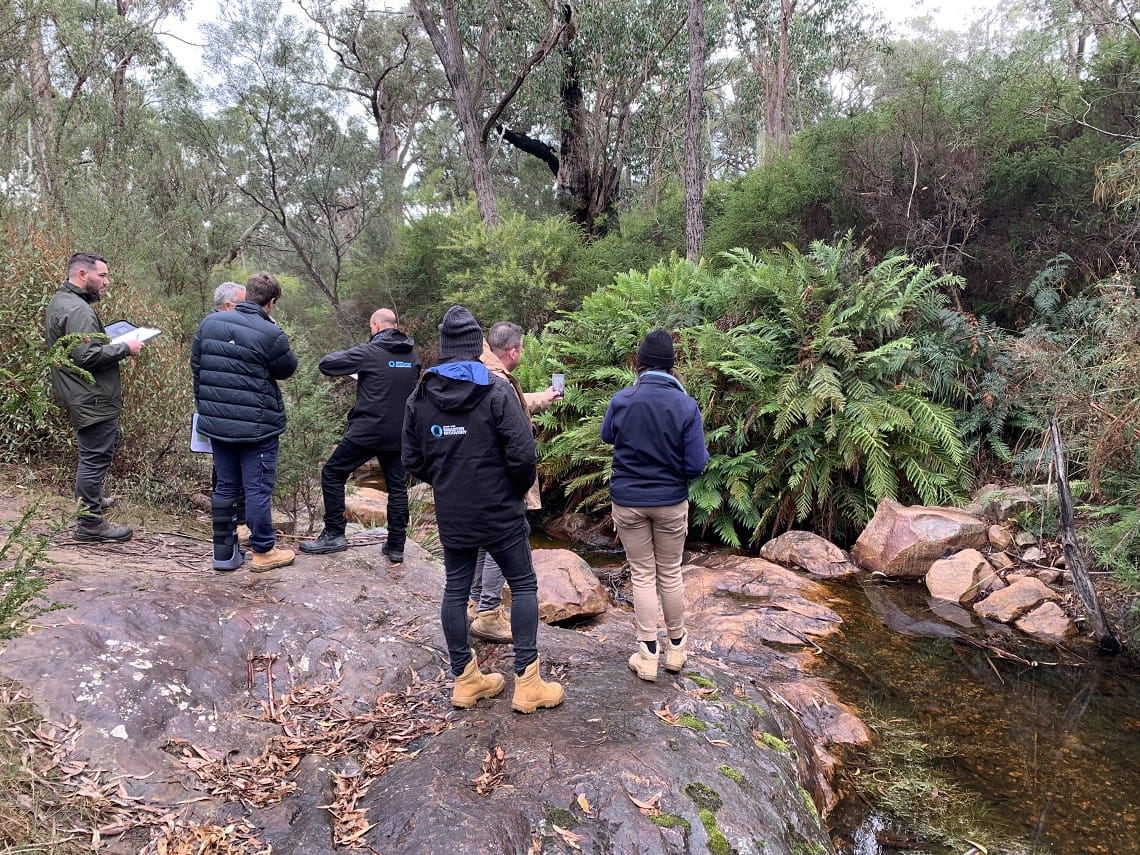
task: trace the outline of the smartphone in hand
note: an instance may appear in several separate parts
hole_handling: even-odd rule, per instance
[[[561,373],[556,373],[552,375],[551,385],[559,398],[563,397],[565,388],[565,374]]]

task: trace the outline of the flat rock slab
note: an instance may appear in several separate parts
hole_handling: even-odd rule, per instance
[[[840,705],[824,716],[829,692],[796,669],[804,638],[825,634],[836,619],[807,595],[810,579],[767,562],[731,568],[731,577],[701,568],[691,571],[693,594],[710,608],[693,610],[691,658],[683,674],[646,684],[629,672],[625,661],[634,643],[631,616],[612,610],[586,632],[539,626],[544,671],[567,687],[564,705],[529,716],[512,713],[510,646],[477,645],[484,667],[507,674],[505,692],[468,712],[451,709],[438,616],[443,570],[427,553],[409,541],[404,564],[392,571],[375,544],[328,556],[299,556],[293,566],[268,573],[210,571],[207,543],[139,531],[133,542],[111,545],[61,544],[49,598],[68,607],[41,617],[34,630],[0,651],[0,676],[19,681],[45,718],[76,723],[72,752],[92,769],[104,769],[144,803],[181,811],[182,821],[224,825],[243,818],[275,855],[333,855],[335,781],[352,780],[369,761],[365,752],[304,753],[280,778],[294,788],[272,803],[226,800],[199,779],[181,758],[222,758],[231,769],[266,755],[275,740],[296,741],[273,716],[289,693],[336,692],[329,723],[369,712],[386,693],[414,693],[425,718],[445,729],[418,739],[361,793],[356,805],[370,826],[359,840],[385,854],[516,852],[671,853],[707,851],[709,838],[698,812],[713,798],[718,827],[741,854],[776,855],[832,850],[826,831],[797,788],[804,787],[826,808],[834,798],[816,761],[828,740],[790,712],[776,683],[807,683],[786,694],[805,699],[820,718],[843,719]],[[751,630],[728,642],[713,606],[740,596],[739,609],[754,613]],[[138,853],[154,830],[138,827],[102,843],[108,853]],[[634,799],[670,814],[672,829],[652,823]],[[757,739],[767,732],[792,748],[789,754]],[[778,651],[765,649],[767,635],[781,638]],[[720,773],[721,766],[739,772],[739,781]]]
[[[1044,583],[1035,577],[1017,578],[1007,587],[994,592],[985,599],[973,605],[974,612],[984,617],[1006,623],[1011,623],[1046,600],[1055,600],[1059,596]]]

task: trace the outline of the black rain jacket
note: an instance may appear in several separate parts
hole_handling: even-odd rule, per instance
[[[456,361],[428,369],[406,404],[402,459],[408,473],[432,485],[441,544],[450,548],[496,547],[517,536],[526,514],[525,496],[536,476],[536,447],[531,425],[518,403],[514,390],[502,380],[491,376],[482,362]]]
[[[319,370],[327,376],[357,375],[356,400],[349,414],[345,439],[365,448],[386,451],[401,450],[402,426],[405,405],[419,378],[420,361],[412,339],[397,329],[391,328],[379,331],[366,343],[328,355],[320,360]]]

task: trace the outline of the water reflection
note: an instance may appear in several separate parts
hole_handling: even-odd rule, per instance
[[[989,853],[1137,855],[1140,851],[1140,718],[1140,685],[1135,668],[1122,661],[1036,647],[1015,636],[1000,640],[1003,646],[1011,644],[1024,663],[1003,659],[984,648],[946,639],[909,636],[890,631],[859,588],[831,586],[843,601],[834,605],[845,619],[843,636],[830,642],[826,676],[843,698],[865,708],[874,708],[907,718],[933,739],[945,739],[958,748],[955,756],[942,758],[940,771],[978,795],[990,812],[994,842]],[[896,850],[884,844],[873,813],[856,821],[843,855],[876,855]],[[896,586],[887,593],[893,604],[919,626],[930,619],[930,607],[913,586]],[[959,855],[965,850],[909,845],[908,849]],[[854,817],[850,810],[836,818],[842,823]]]

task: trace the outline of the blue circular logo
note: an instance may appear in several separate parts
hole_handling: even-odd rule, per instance
[[[430,429],[431,434],[435,437],[438,438],[442,437],[444,433],[443,428],[439,425],[432,425]]]

